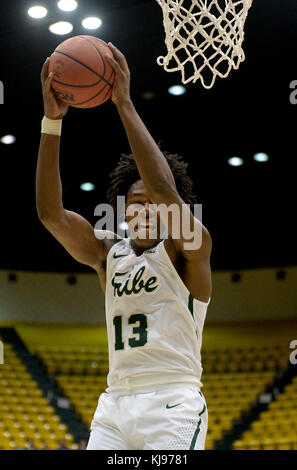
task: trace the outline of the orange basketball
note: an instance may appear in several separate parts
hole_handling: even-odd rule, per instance
[[[53,72],[52,86],[59,99],[71,106],[82,108],[91,108],[100,105],[110,98],[115,77],[114,71],[110,64],[105,60],[105,54],[113,56],[112,51],[104,41],[93,36],[83,35],[72,37],[62,42],[51,55],[49,65],[49,72]]]

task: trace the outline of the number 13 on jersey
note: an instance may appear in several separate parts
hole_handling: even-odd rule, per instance
[[[135,335],[128,338],[128,343],[131,348],[143,346],[147,343],[147,318],[145,314],[139,313],[137,314],[132,314],[128,319],[128,325],[137,325],[132,328],[131,335]],[[115,328],[115,350],[121,350],[125,348],[125,345],[123,341],[123,322],[126,319],[119,315],[113,318],[113,324]]]

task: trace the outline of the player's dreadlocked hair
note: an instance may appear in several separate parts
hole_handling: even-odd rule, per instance
[[[117,206],[117,195],[126,196],[131,185],[141,178],[140,177],[136,163],[133,154],[121,154],[121,157],[117,166],[110,174],[110,187],[107,193],[108,201],[115,210]],[[186,171],[189,164],[183,161],[181,156],[177,154],[172,154],[166,151],[162,151],[170,167],[175,180],[177,190],[180,196],[185,203],[190,205],[191,209],[193,208],[193,204],[197,202],[196,196],[193,191],[193,182],[187,174]]]

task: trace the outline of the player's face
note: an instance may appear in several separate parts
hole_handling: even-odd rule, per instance
[[[130,237],[133,238],[137,244],[145,248],[151,247],[157,244],[160,240],[160,218],[159,213],[157,213],[151,205],[153,204],[145,188],[142,180],[138,180],[137,182],[131,185],[126,198],[126,203],[125,207],[126,211],[126,220],[129,226]]]

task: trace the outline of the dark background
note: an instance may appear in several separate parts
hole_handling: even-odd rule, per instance
[[[255,0],[245,25],[246,34],[243,46],[246,56],[245,62],[226,79],[217,79],[212,90],[205,90],[199,82],[186,85],[187,93],[179,97],[168,95],[168,87],[181,82],[180,73],[167,73],[156,62],[157,57],[166,53],[161,9],[155,0],[83,0],[74,12],[63,12],[57,8],[56,1],[35,1],[49,8],[45,19],[35,20],[27,16],[27,10],[34,2],[11,0],[1,2],[0,29],[0,79],[4,84],[5,104],[0,105],[0,135],[13,134],[18,139],[14,145],[0,145],[1,169],[1,269],[76,272],[91,270],[73,260],[70,256],[46,230],[38,220],[35,205],[35,173],[43,108],[40,81],[40,71],[43,63],[60,42],[73,35],[90,34],[112,42],[126,55],[131,71],[131,93],[135,106],[155,139],[161,140],[164,149],[180,153],[189,164],[189,172],[194,182],[199,201],[203,204],[203,222],[211,233],[213,241],[212,268],[218,270],[292,265],[297,263],[295,244],[295,199],[296,119],[297,107],[289,103],[290,82],[297,79],[297,3],[291,0]],[[97,219],[94,215],[95,205],[106,201],[109,174],[116,164],[121,152],[129,152],[129,147],[117,110],[111,100],[100,107],[88,110],[70,108],[64,120],[61,150],[61,171],[64,207],[84,215],[94,226]],[[47,31],[49,24],[60,20],[68,20],[75,25],[70,35],[58,36]],[[104,21],[100,29],[93,31],[85,30],[80,24],[82,17],[97,15]],[[252,158],[255,152],[267,152],[271,159],[265,163],[257,163]],[[244,165],[237,167],[228,166],[227,159],[235,155],[244,158]],[[90,181],[96,184],[96,191],[81,192],[80,183]],[[144,99],[142,94],[149,91],[157,95],[151,100]]]

